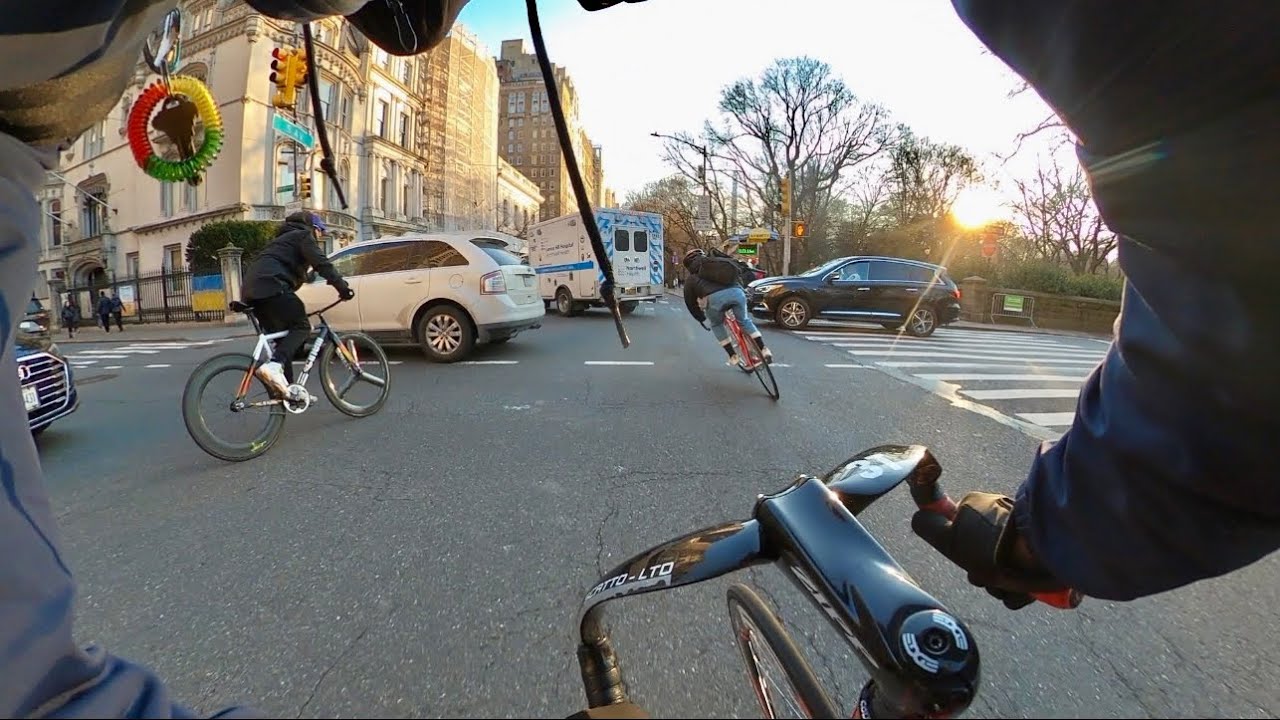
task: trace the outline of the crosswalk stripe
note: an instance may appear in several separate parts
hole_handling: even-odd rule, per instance
[[[840,333],[838,334],[802,334],[803,338],[819,341],[859,341],[887,343],[905,343],[962,345],[1005,346],[1014,346],[1018,347],[1031,346],[1060,348],[1077,346],[1067,343],[1050,340],[1029,340],[994,337],[990,335],[961,337],[961,338],[934,335],[926,338],[918,338],[908,335],[892,335],[857,333]],[[1098,351],[1105,350],[1099,346]]]
[[[847,350],[849,354],[860,356],[930,357],[990,360],[1007,362],[1016,358],[1000,355],[990,355],[974,353],[926,351],[894,351],[872,350]],[[1027,358],[1037,363],[1070,364],[1076,364],[1093,366],[1098,364],[1098,360],[1093,360],[1053,357],[1031,357]]]
[[[1062,389],[1058,388],[1018,388],[1014,389],[968,390],[960,390],[961,394],[974,399],[981,400],[1037,399],[1056,398],[1070,398],[1077,397],[1080,392],[1079,388]]]
[[[1019,413],[1018,417],[1032,423],[1043,426],[1051,427],[1056,426],[1070,426],[1074,420],[1075,412],[1048,412],[1046,413]]]
[[[932,349],[939,350],[951,350],[980,352],[988,354],[1017,356],[1022,357],[1054,356],[1069,357],[1093,358],[1099,362],[1106,354],[1083,350],[1038,348],[1030,349],[1011,349],[972,347],[954,348],[928,346]],[[896,347],[876,344],[858,343],[830,343],[834,347],[870,350],[885,350],[892,353],[900,352]]]
[[[1073,382],[1078,383],[1088,378],[1088,374],[1072,375],[1024,373],[1025,374],[1003,373],[926,373],[917,375],[923,379],[954,381],[972,381],[976,380],[989,381],[999,380],[1006,381],[1034,381]]]

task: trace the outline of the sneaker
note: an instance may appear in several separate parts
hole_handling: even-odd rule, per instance
[[[726,364],[729,366],[737,366],[741,367],[742,363],[739,357],[735,354],[729,356]]]
[[[773,355],[771,351],[768,347],[762,349],[761,353],[764,361],[771,364],[773,361]]]
[[[283,373],[283,368],[281,364],[274,361],[270,361],[258,367],[256,374],[268,387],[281,397],[285,397],[289,396],[289,384]]]

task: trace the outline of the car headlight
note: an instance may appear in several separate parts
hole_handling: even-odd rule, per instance
[[[780,286],[780,284],[775,283],[773,284],[767,284],[752,287],[753,292],[763,295]]]

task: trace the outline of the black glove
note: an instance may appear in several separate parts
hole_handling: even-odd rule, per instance
[[[1024,541],[1020,540],[1013,522],[1013,500],[1007,496],[989,493],[975,492],[966,495],[959,504],[953,521],[934,511],[918,510],[912,517],[912,530],[958,566],[967,571],[969,582],[985,589],[1012,610],[1020,609],[1034,601],[1028,593],[1066,589],[1031,554]]]
[[[337,289],[339,296],[342,301],[349,301],[355,297],[355,292],[347,285],[345,284]]]

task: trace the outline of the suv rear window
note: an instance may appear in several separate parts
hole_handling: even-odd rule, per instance
[[[505,244],[495,240],[477,239],[473,239],[471,243],[480,248],[500,266],[513,265],[522,265],[523,261],[517,256],[507,250]]]
[[[42,312],[44,309],[42,305],[38,299],[33,297],[29,301],[26,310],[26,314],[34,314]]]

